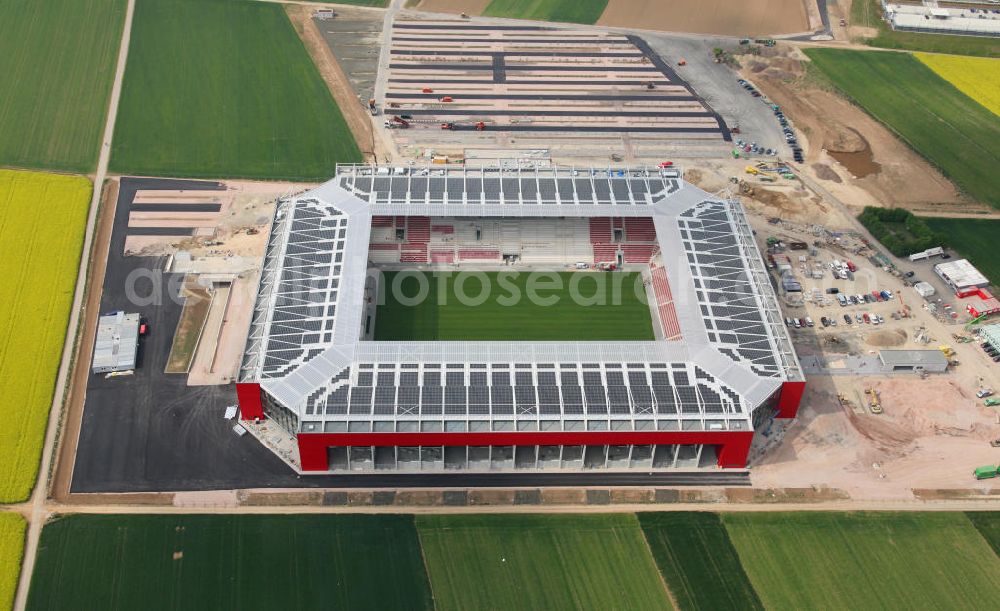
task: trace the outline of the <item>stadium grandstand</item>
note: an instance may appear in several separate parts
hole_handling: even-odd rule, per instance
[[[655,470],[685,468],[744,468],[754,432],[774,418],[795,418],[805,383],[751,229],[739,203],[718,198],[682,181],[678,171],[642,168],[586,169],[510,165],[405,167],[342,165],[325,185],[278,202],[267,245],[263,269],[237,389],[242,419],[272,421],[297,440],[298,465],[303,473],[358,471],[472,471],[562,469]],[[654,336],[643,341],[585,341],[568,334],[564,341],[373,341],[381,270],[552,270],[641,276]]]

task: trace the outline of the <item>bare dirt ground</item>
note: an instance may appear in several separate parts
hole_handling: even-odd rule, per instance
[[[418,10],[430,12],[450,13],[459,14],[464,12],[469,15],[481,15],[488,5],[490,4],[491,0],[421,0],[415,6],[409,7]]]
[[[783,187],[782,198],[769,193],[763,202],[756,184],[754,196],[743,198],[761,244],[770,236],[817,245],[817,254],[794,264],[807,297],[814,286],[819,288],[821,299],[781,300],[786,317],[812,317],[816,326],[790,331],[800,360],[820,359],[830,368],[842,367],[849,358],[875,362],[878,349],[937,349],[940,344],[954,348],[957,363],[947,373],[930,375],[925,380],[914,374],[807,374],[807,389],[797,420],[775,436],[764,456],[753,463],[752,484],[759,488],[817,486],[840,489],[852,499],[921,499],[921,489],[989,489],[991,485],[971,479],[972,468],[1000,460],[1000,451],[987,443],[1000,436],[1000,413],[974,397],[978,387],[996,385],[996,367],[974,343],[958,343],[952,334],[966,335],[961,322],[932,314],[923,300],[899,278],[871,264],[866,257],[871,251],[860,246],[860,228],[844,207],[826,201],[803,209],[801,199],[795,200],[796,187]],[[884,288],[895,292],[894,300],[844,308],[825,296],[823,289],[832,285],[849,295]],[[832,259],[851,259],[859,266],[855,281],[831,281],[827,265]],[[864,391],[870,387],[878,392],[884,414],[873,414]],[[808,279],[802,269],[818,265],[827,270],[824,279]],[[879,326],[855,320],[862,313],[879,314],[886,320]],[[918,279],[935,280],[927,268],[900,263],[902,269],[917,269]],[[836,240],[814,232],[818,223],[830,231],[845,232]],[[838,319],[838,326],[821,326],[821,317]],[[909,308],[909,318],[892,318],[904,305]],[[702,182],[722,180],[718,175],[696,177]],[[943,287],[938,289],[945,301],[954,301]],[[781,203],[784,214],[776,214],[775,200]],[[843,314],[851,315],[853,324],[847,325]],[[782,219],[777,225],[769,222],[776,217]],[[769,184],[767,191],[779,191]]]
[[[354,138],[366,159],[371,160],[376,151],[371,118],[364,108],[360,106],[353,93],[349,80],[323,39],[311,17],[315,7],[296,4],[285,4],[285,10],[296,31],[302,40],[343,115]]]
[[[190,370],[201,334],[212,303],[212,297],[206,288],[198,286],[192,282],[187,282],[181,291],[185,298],[184,306],[174,334],[165,372],[169,374],[186,374]]]
[[[148,236],[141,242],[132,237],[128,244],[135,246],[129,253],[143,256],[168,255],[184,249],[196,257],[227,256],[241,256],[258,257],[262,255],[267,237],[266,231],[274,212],[274,204],[277,198],[303,191],[316,185],[309,183],[271,183],[233,180],[225,181],[226,191],[215,193],[223,208],[212,219],[210,231],[205,235],[182,239],[165,237]],[[165,225],[178,213],[160,213],[158,224]]]
[[[805,173],[818,181],[831,193],[858,211],[866,205],[903,207],[922,215],[945,215],[960,214],[991,215],[996,212],[961,195],[954,186],[930,164],[909,148],[885,127],[829,88],[821,79],[807,73],[804,57],[796,49],[780,46],[766,51],[763,56],[741,56],[741,75],[752,82],[775,103],[780,105],[798,133],[806,155]]]
[[[994,411],[981,406],[971,393],[954,380],[937,376],[923,380],[914,377],[892,378],[855,378],[844,376],[811,376],[799,419],[788,431],[782,442],[753,469],[753,483],[758,487],[824,485],[844,490],[854,499],[873,499],[912,498],[914,488],[990,488],[989,483],[977,483],[970,475],[975,466],[997,462],[998,449],[990,447],[988,441],[1000,435]],[[858,386],[871,386],[879,392],[885,414],[858,413],[839,404],[836,394],[841,393],[856,406],[862,400],[857,391]]]
[[[235,279],[225,289],[226,295],[219,289],[215,294],[212,308],[188,376],[188,385],[225,384],[232,382],[236,376],[249,329],[252,312],[259,276],[259,272],[250,272]]]
[[[809,17],[804,0],[743,0],[739,2],[728,0],[611,0],[596,25],[678,32],[686,32],[735,36],[758,36],[800,33],[811,30]]]

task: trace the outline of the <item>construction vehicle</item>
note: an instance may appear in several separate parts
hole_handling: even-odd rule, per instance
[[[996,397],[992,397],[984,400],[984,407],[992,407],[1000,405],[1000,398]]]
[[[372,116],[376,116],[378,113],[378,109],[376,105],[376,100],[373,98],[368,100],[368,110]]]
[[[944,355],[949,358],[955,356],[955,352],[950,346],[946,345],[941,345],[937,347]]]
[[[398,116],[393,116],[391,120],[388,120],[384,122],[385,127],[392,129],[396,128],[401,129],[406,129],[410,127],[410,122]]]
[[[875,389],[870,387],[865,389],[864,393],[868,396],[869,408],[873,414],[881,414],[883,412],[878,393]]]
[[[443,130],[449,130],[453,129],[454,125],[454,124],[449,122],[447,123],[441,123],[440,128]]]
[[[486,128],[486,124],[482,121],[478,121],[476,124],[476,130],[479,131],[484,131]]]
[[[963,329],[967,332],[971,329],[971,327],[985,319],[989,315],[983,314],[968,322]]]
[[[453,102],[453,98],[450,96],[444,96],[439,99],[439,102],[445,103],[449,103]]]
[[[988,465],[984,466],[978,467],[974,470],[974,477],[978,480],[989,479],[997,477],[998,473],[998,468],[994,465]]]
[[[973,339],[967,336],[961,335],[955,333],[950,334],[956,342],[961,343],[969,343],[973,341]]]
[[[433,93],[433,89],[429,87],[425,87],[420,91],[425,94]]]
[[[677,61],[678,66],[686,66],[687,64],[686,59],[682,57]]]

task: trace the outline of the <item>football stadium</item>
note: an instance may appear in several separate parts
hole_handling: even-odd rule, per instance
[[[315,189],[277,202],[237,389],[242,420],[273,423],[296,442],[291,462],[304,473],[357,471],[638,470],[745,468],[754,433],[775,418],[795,418],[805,382],[742,206],[684,183],[677,168],[591,169],[544,167],[510,161],[484,167],[338,165],[334,179]]]

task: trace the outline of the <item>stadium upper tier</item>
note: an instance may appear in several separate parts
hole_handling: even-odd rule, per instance
[[[751,431],[753,411],[776,395],[783,382],[803,379],[758,250],[740,204],[719,199],[681,180],[677,171],[639,168],[601,170],[562,168],[399,168],[350,165],[338,167],[335,178],[315,189],[277,203],[240,377],[241,386],[261,394],[264,413],[293,433],[563,431]],[[651,270],[652,283],[671,297],[678,332],[658,341],[614,342],[361,342],[372,217],[380,215],[476,217],[652,217],[662,262]]]

